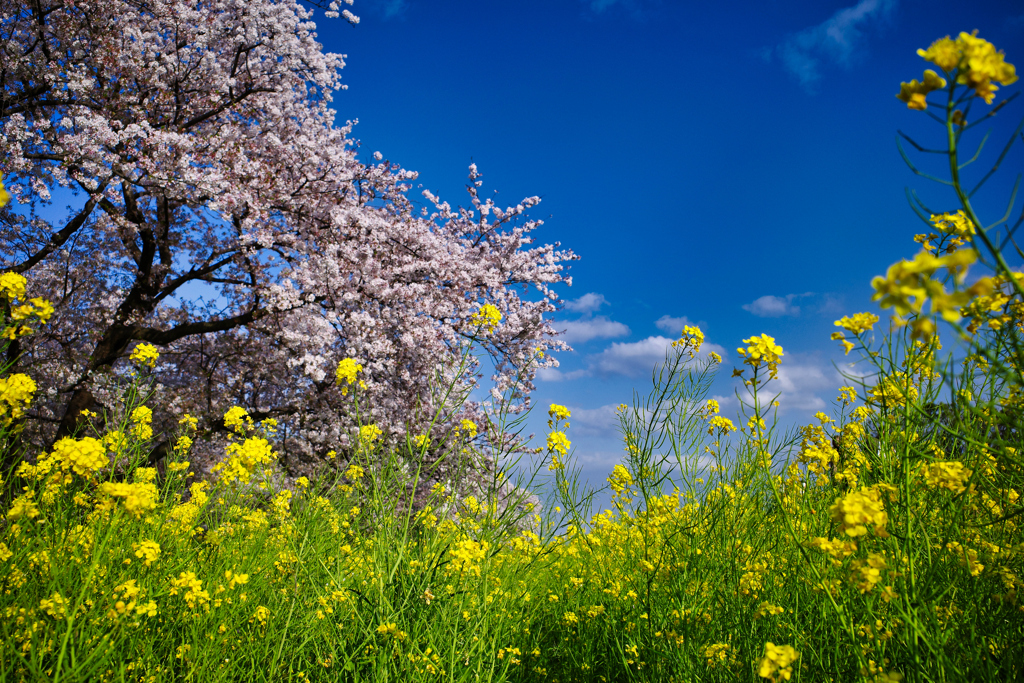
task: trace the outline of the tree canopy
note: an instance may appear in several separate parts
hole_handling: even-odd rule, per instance
[[[541,222],[525,217],[536,196],[504,210],[481,196],[480,174],[470,166],[469,205],[458,209],[425,191],[423,201],[409,197],[416,174],[377,156],[369,164],[358,158],[350,124],[336,125],[332,99],[341,85],[342,56],[321,51],[310,12],[293,0],[0,0],[0,126],[0,170],[14,201],[0,212],[0,271],[23,273],[34,293],[50,298],[57,309],[48,328],[10,349],[43,389],[25,432],[45,441],[76,430],[91,411],[113,405],[110,389],[137,343],[154,343],[162,352],[155,376],[171,410],[200,416],[211,430],[233,404],[282,422],[286,454],[307,462],[346,444],[353,430],[351,396],[334,383],[334,367],[345,357],[364,366],[366,417],[392,436],[422,428],[434,409],[429,383],[439,374],[450,380],[466,340],[477,342],[493,359],[493,394],[512,390],[520,406],[527,401],[535,369],[555,362],[544,352],[566,346],[557,340],[548,316],[560,302],[552,285],[571,282],[562,269],[575,255],[554,245],[534,246],[532,234]],[[478,312],[487,305],[501,313],[498,325],[481,325]],[[66,218],[52,221],[54,197],[70,201]],[[458,382],[464,391],[481,377],[478,364]],[[457,417],[481,413],[474,403]]]

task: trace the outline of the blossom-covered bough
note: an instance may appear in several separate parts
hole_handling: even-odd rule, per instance
[[[162,354],[155,372],[157,402],[174,413],[200,414],[206,431],[226,431],[221,418],[231,405],[244,405],[256,419],[279,417],[282,460],[291,470],[348,446],[358,430],[351,417],[353,396],[333,381],[338,360],[348,357],[361,364],[363,419],[379,425],[392,440],[419,433],[441,407],[431,403],[432,383],[455,383],[463,396],[482,374],[474,358],[458,377],[453,374],[469,341],[493,358],[493,394],[526,404],[536,368],[555,363],[545,351],[564,348],[547,318],[560,301],[552,285],[569,282],[562,269],[575,255],[554,245],[534,246],[532,233],[541,224],[524,216],[537,197],[503,210],[480,195],[480,173],[470,167],[470,207],[458,210],[426,191],[424,207],[407,196],[416,175],[376,156],[370,164],[358,161],[349,123],[337,127],[330,103],[341,82],[342,55],[322,52],[310,13],[293,0],[165,1],[1,0],[0,170],[14,199],[0,216],[0,272],[30,275],[34,289],[56,306],[49,327],[11,352],[41,388],[24,434],[43,443],[76,431],[91,412],[116,405],[112,387],[137,345],[150,343]],[[468,416],[484,424],[485,408],[475,404],[456,410],[440,431]],[[56,221],[52,201],[69,204],[67,217]]]

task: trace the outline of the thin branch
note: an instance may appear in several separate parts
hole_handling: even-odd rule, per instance
[[[902,137],[912,145],[920,152],[942,154],[948,154],[948,150],[937,150],[924,148],[911,138],[900,130],[896,131],[900,137]]]
[[[989,138],[991,134],[991,128],[985,135],[979,145],[975,153],[972,158],[958,166],[960,170],[977,160],[985,144]]]
[[[94,196],[90,197],[83,208],[63,229],[52,235],[45,246],[38,252],[21,263],[9,269],[19,274],[25,272],[40,262],[55,250],[64,245],[71,236],[81,228],[99,201],[95,195],[102,195],[111,178],[107,178],[99,185]]]
[[[930,220],[930,216],[926,216],[918,207],[915,203],[916,195],[915,197],[913,191],[908,187],[905,188],[905,193],[907,197],[908,203],[917,216],[927,225],[931,228],[934,227]]]
[[[952,182],[931,175],[923,172],[917,169],[907,156],[899,140],[898,136],[896,140],[899,153],[912,172],[927,179],[932,180],[941,184],[952,186]]]
[[[991,110],[982,117],[964,127],[965,131],[970,129],[991,117],[992,117],[1002,108],[1008,103],[1018,96],[1020,93],[1019,91],[1014,93],[998,104]]]
[[[966,196],[970,199],[997,170],[1008,153],[1011,147],[1024,126],[1024,117],[1010,138],[999,157],[992,168]]]
[[[1016,196],[1020,186],[1021,180],[1021,176],[1019,173],[1011,194],[1007,210],[1001,219],[984,228],[987,231],[1000,224],[1007,221],[1011,215]]]

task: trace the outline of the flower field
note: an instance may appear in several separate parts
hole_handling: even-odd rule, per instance
[[[646,397],[619,408],[624,460],[607,474],[612,508],[594,511],[572,455],[570,410],[552,404],[545,459],[531,476],[553,493],[543,508],[509,504],[498,485],[472,496],[440,484],[421,492],[426,452],[473,453],[481,425],[463,419],[443,446],[413,435],[396,447],[369,421],[312,476],[283,485],[275,451],[281,425],[235,406],[223,417],[232,437],[208,477],[199,477],[189,455],[200,435],[195,418],[182,413],[165,457],[150,463],[154,413],[169,410],[148,400],[161,349],[138,343],[119,409],[40,453],[23,451],[18,429],[41,388],[23,368],[0,377],[1,461],[15,463],[0,481],[0,679],[7,681],[857,681],[1013,680],[1024,675],[1024,433],[1024,278],[994,231],[979,220],[958,175],[960,137],[1002,86],[1017,80],[1001,52],[972,33],[937,41],[920,55],[939,69],[902,86],[899,98],[913,109],[940,112],[959,209],[931,216],[917,256],[896,263],[874,281],[875,299],[894,319],[863,312],[837,319],[833,339],[862,360],[859,373],[837,388],[832,411],[815,414],[799,431],[784,432],[775,424],[777,369],[787,361],[781,342],[762,334],[741,341],[734,372],[742,413],[730,419],[706,395],[723,359],[701,352],[702,330],[686,326]],[[5,343],[36,333],[54,312],[48,301],[32,295],[32,278],[0,274]],[[349,357],[338,361],[335,382],[359,404],[363,366]],[[501,327],[500,310],[484,304],[473,319],[486,332]]]

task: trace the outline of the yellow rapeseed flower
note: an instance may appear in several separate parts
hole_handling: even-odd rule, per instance
[[[359,434],[359,444],[364,447],[371,447],[376,441],[380,439],[383,433],[381,429],[375,425],[365,425],[360,427]]]
[[[157,559],[161,553],[161,547],[156,541],[150,540],[144,540],[140,542],[132,545],[136,557],[143,560],[146,566],[151,566]]]
[[[469,316],[471,323],[485,332],[493,332],[502,320],[502,315],[499,309],[495,306],[491,304],[483,304],[478,311]]]
[[[620,494],[635,482],[627,468],[620,464],[614,466],[613,471],[607,480],[611,488],[615,494]]]
[[[233,429],[237,433],[241,434],[245,431],[246,427],[251,427],[253,423],[252,419],[244,408],[237,406],[233,406],[224,414],[224,426],[229,429]]]
[[[550,453],[556,453],[561,456],[566,456],[571,446],[571,442],[566,436],[564,431],[553,431],[547,437],[547,448]]]
[[[14,420],[20,419],[31,402],[37,387],[36,383],[27,375],[22,373],[16,373],[5,377],[0,377],[0,424],[8,424]]]
[[[9,272],[5,272],[0,275],[0,296],[7,298],[9,302],[16,300],[24,301],[26,294],[27,281],[25,277],[17,273]]]
[[[865,536],[868,532],[867,524],[873,525],[876,534],[883,537],[887,536],[884,528],[887,522],[887,514],[879,491],[872,487],[865,487],[858,490],[852,491],[837,499],[830,509],[834,521],[840,525],[840,531],[851,537]]]
[[[743,363],[752,366],[755,370],[763,364],[768,368],[772,379],[776,378],[779,361],[783,353],[782,347],[776,344],[774,339],[765,333],[758,337],[752,337],[742,341],[748,346],[737,348],[738,355],[745,357]]]
[[[99,494],[112,499],[119,498],[123,499],[124,509],[130,514],[136,517],[140,517],[147,512],[155,509],[159,494],[155,485],[150,483],[103,482],[97,489]]]
[[[140,441],[145,441],[153,437],[152,421],[153,413],[149,407],[145,406],[140,406],[134,409],[130,417],[133,424],[131,434]]]
[[[937,229],[945,233],[958,236],[970,236],[975,234],[975,228],[973,223],[962,209],[954,213],[946,213],[930,216],[930,220]]]
[[[938,488],[944,488],[959,494],[966,490],[965,482],[971,477],[972,471],[958,461],[941,461],[926,465],[924,469],[924,477],[929,485]]]
[[[792,665],[799,657],[799,653],[790,645],[775,646],[772,642],[766,642],[764,653],[759,665],[758,674],[761,678],[766,678],[774,682],[780,679],[789,681],[792,676]]]
[[[931,92],[946,87],[946,80],[940,77],[933,70],[925,70],[921,83],[915,79],[908,83],[902,82],[900,92],[895,96],[907,104],[908,108],[922,111],[927,108],[926,95]]]
[[[66,437],[57,441],[53,447],[53,457],[62,463],[65,469],[70,468],[76,473],[82,476],[88,476],[108,464],[109,460],[105,449],[100,441],[91,437],[84,437],[79,440]]]
[[[129,360],[140,367],[145,366],[154,368],[157,360],[160,354],[154,345],[144,342],[137,345],[129,356]]]
[[[564,420],[572,416],[569,409],[564,406],[556,404],[550,404],[548,413],[550,418],[554,420]]]
[[[358,373],[363,370],[363,366],[352,358],[345,358],[339,362],[336,371],[336,382],[341,387],[342,395],[347,395],[350,386],[356,383]],[[366,384],[360,380],[359,386],[364,389]]]

